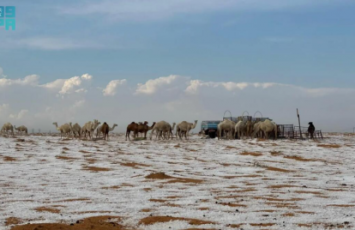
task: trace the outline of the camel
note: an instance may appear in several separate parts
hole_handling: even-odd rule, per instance
[[[19,131],[17,132],[19,133],[23,133],[28,134],[28,131],[27,126],[26,128],[23,124],[22,126],[16,127],[15,126],[15,130]]]
[[[87,132],[91,140],[93,135],[91,135],[94,131],[99,125],[101,123],[96,119],[93,120],[95,121],[90,121],[86,123],[85,124],[82,128],[82,134],[84,134],[85,139],[86,137]]]
[[[103,138],[104,140],[108,140],[109,136],[109,134],[110,128],[106,122],[104,122],[102,126],[100,126],[98,130],[99,130],[98,133],[101,132],[103,133]]]
[[[76,123],[72,126],[71,127],[72,133],[74,137],[77,137],[77,134],[80,139],[81,135],[81,128],[79,124],[77,123]]]
[[[104,125],[102,125],[97,128],[96,139],[100,133],[103,133],[104,134],[104,138],[105,140],[105,135],[102,131],[102,127]],[[111,128],[109,126],[109,132],[113,131],[114,129],[117,125],[118,124],[114,124]]]
[[[254,124],[255,123],[251,121],[247,121],[246,124],[246,135],[250,137],[251,139],[252,137]]]
[[[156,132],[156,136],[158,139],[163,138],[169,139],[172,138],[173,135],[172,132],[175,127],[176,123],[174,122],[172,127],[169,123],[168,123],[164,121],[159,121],[161,122],[157,122],[152,129],[150,136],[150,140],[152,140],[153,133]]]
[[[175,129],[176,123],[174,122],[172,126],[172,128],[170,125],[170,130],[163,132],[160,133],[160,136],[163,136],[164,139],[169,139],[171,138],[172,140],[173,136],[173,130]]]
[[[308,124],[309,124],[308,130],[306,131],[308,131],[308,135],[310,135],[310,138],[313,139],[314,138],[315,126],[314,127],[313,122],[309,122]]]
[[[175,121],[172,126],[171,128],[171,125],[169,129],[164,131],[156,132],[156,138],[159,138],[157,137],[164,139],[162,140],[167,140],[171,138],[172,140],[173,136],[173,131],[176,125]]]
[[[195,120],[194,123],[190,123],[186,121],[183,121],[177,125],[176,130],[176,137],[179,136],[180,140],[182,139],[182,135],[184,135],[186,140],[187,140],[187,136],[189,135],[190,130],[194,129],[196,127],[198,120]]]
[[[134,134],[137,132],[138,128],[138,124],[134,122],[132,122],[127,126],[126,131],[126,142],[128,137],[129,141],[130,139],[130,133],[132,130]]]
[[[147,133],[150,130],[152,130],[156,123],[157,122],[153,122],[152,126],[149,127],[148,124],[148,122],[146,121],[143,123],[140,122],[137,127],[137,129],[135,134],[137,137],[139,133],[143,133],[144,135],[144,139],[146,139]]]
[[[6,133],[9,131],[11,131],[13,137],[14,135],[13,127],[11,123],[8,122],[4,124],[1,130],[1,133],[7,132]]]
[[[238,138],[241,139],[242,139],[243,136],[246,135],[247,131],[247,121],[245,121],[239,120],[237,124],[235,126],[235,132],[238,133]]]
[[[225,135],[226,139],[234,139],[235,133],[235,128],[234,130],[236,123],[228,119],[226,119],[224,120],[218,124],[217,129],[218,134],[218,138],[219,140],[222,136],[222,131]],[[227,133],[229,134],[226,134]]]
[[[260,122],[256,122],[253,127],[253,132],[252,136],[255,137],[261,138],[263,135],[262,131],[260,130],[260,126],[261,122],[259,121]]]
[[[64,124],[59,127],[58,128],[58,124],[57,122],[53,122],[53,125],[55,125],[57,130],[60,131],[61,135],[61,139],[62,137],[62,135],[65,134],[68,136],[68,134],[70,134],[72,129],[71,128],[71,121],[69,124],[67,123]]]
[[[260,121],[259,127],[260,129],[263,133],[266,139],[269,137],[269,133],[272,132],[274,132],[275,136],[274,139],[277,139],[277,125],[273,122],[269,121],[271,120],[266,119],[265,121],[261,122]]]

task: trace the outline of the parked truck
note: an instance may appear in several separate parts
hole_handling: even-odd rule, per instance
[[[218,124],[222,121],[218,120],[211,120],[207,121],[202,121],[201,124],[201,133],[203,133],[211,138],[215,138],[217,135],[217,130]]]

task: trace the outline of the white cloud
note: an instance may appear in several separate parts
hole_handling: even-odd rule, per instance
[[[59,90],[59,94],[69,94],[74,92],[79,93],[88,91],[83,88],[79,88],[77,87],[82,86],[84,80],[85,81],[90,81],[92,78],[92,76],[88,74],[83,74],[81,77],[77,76],[67,79],[58,79],[52,82],[41,85],[43,87],[54,90]]]
[[[165,77],[161,77],[154,79],[149,80],[144,84],[138,84],[136,91],[136,94],[149,94],[147,95],[153,94],[157,92],[157,90],[168,87],[168,86],[173,84],[180,76],[176,75],[172,75]]]
[[[22,110],[17,114],[10,114],[9,118],[13,119],[20,120],[23,118],[25,118],[26,114],[28,114],[29,111],[27,110]]]
[[[16,80],[5,78],[1,78],[0,81],[0,86],[4,86],[19,85],[37,85],[38,83],[39,76],[34,74],[33,75],[29,75],[22,79],[14,79]]]
[[[243,90],[247,88],[248,87],[261,88],[265,89],[273,86],[280,85],[282,84],[274,83],[260,83],[234,82],[205,82],[198,80],[191,80],[188,85],[185,91],[186,93],[191,94],[197,94],[201,88],[214,88],[221,87],[228,91]]]
[[[313,121],[322,129],[333,130],[346,129],[353,119],[355,88],[312,88],[269,82],[241,82],[205,81],[174,75],[151,79],[131,90],[126,90],[129,86],[120,87],[128,82],[124,79],[110,81],[104,89],[97,90],[97,84],[90,89],[85,85],[91,83],[89,75],[84,75],[66,79],[59,79],[43,85],[39,83],[37,75],[31,75],[25,78],[6,81],[2,81],[2,86],[10,89],[0,89],[0,124],[10,121],[15,125],[27,125],[30,129],[55,130],[52,124],[55,120],[60,124],[71,121],[82,124],[95,118],[120,125],[118,131],[122,131],[128,123],[143,119],[139,114],[144,110],[144,119],[150,122],[164,120],[171,122],[178,122],[184,120],[207,120],[220,119],[226,109],[232,110],[233,116],[241,115],[246,110],[251,114],[258,110],[262,112],[264,116],[269,116],[279,123],[296,123],[295,108],[299,108],[302,116],[302,122]],[[121,96],[113,97],[104,97],[118,94]],[[62,97],[56,97],[57,94],[66,95]]]
[[[103,95],[106,96],[114,96],[116,93],[118,87],[126,84],[127,80],[125,79],[121,80],[114,80],[110,81],[106,87],[103,91]]]
[[[225,83],[221,83],[221,84],[226,90],[231,91],[237,89],[238,89],[242,90],[246,88],[249,84],[244,82],[240,83],[231,82],[227,82]]]
[[[64,81],[64,83],[60,91],[58,92],[61,94],[63,94],[70,93],[75,86],[80,86],[81,84],[81,80],[80,78],[76,76]]]
[[[86,73],[87,74],[84,74],[80,77],[83,79],[87,80],[91,80],[92,78],[92,76]]]

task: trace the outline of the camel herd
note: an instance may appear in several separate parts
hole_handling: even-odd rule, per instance
[[[22,125],[18,127],[14,127],[11,123],[8,122],[4,124],[0,132],[3,133],[12,133],[10,134],[14,135],[14,129],[16,130],[18,134],[22,133],[24,134],[28,134],[28,130],[27,127],[26,127]]]
[[[147,121],[143,122],[133,122],[128,125],[126,131],[126,139],[130,140],[131,132],[133,138],[138,138],[141,133],[144,139],[147,139],[147,134],[151,129],[150,140],[155,132],[156,139],[168,139],[173,138],[173,131],[176,126],[176,136],[180,138],[185,137],[186,140],[190,131],[196,127],[198,121],[196,119],[194,123],[190,123],[186,121],[180,122],[177,126],[175,122],[171,125],[165,121],[155,122],[149,127]],[[59,126],[57,122],[53,122],[53,124],[60,133],[62,139],[63,136],[75,138],[88,138],[93,139],[93,135],[96,129],[96,139],[102,134],[104,139],[108,140],[110,130],[112,132],[117,125],[118,124],[114,124],[111,128],[105,121],[101,126],[99,121],[95,119],[94,121],[90,121],[86,123],[81,127],[77,122],[72,126],[72,122],[66,123]],[[1,133],[9,133],[14,135],[14,128],[11,123],[7,123],[2,126]],[[23,133],[27,134],[28,132],[26,126],[19,126],[21,127],[15,128],[19,133]]]
[[[81,138],[82,136],[87,139],[87,134],[90,139],[94,138],[93,137],[93,135],[96,129],[96,138],[98,138],[102,133],[104,139],[107,140],[109,136],[109,132],[114,130],[114,128],[118,125],[116,124],[115,124],[110,128],[108,124],[105,122],[100,126],[101,123],[97,120],[95,119],[94,121],[90,121],[85,123],[82,127],[77,123],[76,122],[73,126],[71,122],[58,126],[57,122],[52,123],[54,124],[56,128],[61,134],[61,138],[65,135],[69,136],[70,135],[75,138]]]
[[[145,140],[146,140],[148,131],[151,131],[149,138],[151,141],[154,134],[155,134],[156,139],[169,139],[173,138],[173,132],[176,126],[175,136],[181,139],[184,137],[188,139],[189,132],[196,127],[198,121],[196,119],[193,124],[186,121],[183,121],[177,124],[174,122],[172,125],[165,121],[154,122],[150,127],[147,121],[143,122],[132,122],[127,126],[125,138],[127,140],[131,140],[131,134],[133,138],[138,138],[140,133]],[[264,121],[246,121],[240,120],[236,122],[226,119],[218,124],[217,133],[218,139],[223,137],[226,139],[234,139],[237,133],[239,138],[248,137],[263,137],[268,138],[271,134],[275,139],[277,136],[277,125],[273,122],[267,119]],[[104,140],[108,140],[109,132],[114,130],[117,124],[114,124],[111,128],[105,121],[101,126],[99,121],[95,119],[95,120],[87,122],[81,127],[78,123],[72,124],[71,122],[58,126],[58,122],[54,122],[53,124],[60,133],[62,138],[64,136],[75,138],[86,138],[93,139],[94,133],[96,130],[96,139],[102,134]],[[22,133],[27,134],[28,130],[25,126],[13,127],[11,123],[5,123],[1,129],[1,133],[10,133],[14,136],[14,128],[19,134]]]
[[[239,120],[236,124],[233,120],[226,119],[218,124],[217,135],[219,140],[223,135],[227,139],[235,139],[236,133],[241,140],[244,137],[263,137],[267,138],[271,135],[277,138],[277,124],[267,119],[263,121],[252,121],[248,120],[248,121]]]
[[[169,139],[173,138],[173,131],[175,127],[176,126],[176,137],[179,137],[181,140],[184,136],[186,140],[187,139],[189,132],[196,127],[198,121],[196,119],[193,124],[186,121],[181,121],[177,126],[175,122],[171,125],[167,122],[166,121],[154,122],[149,128],[147,120],[143,123],[139,123],[133,122],[127,126],[126,133],[126,140],[129,139],[130,141],[130,133],[133,132],[133,137],[137,138],[139,134],[140,133],[144,134],[144,138],[146,139],[147,137],[147,133],[150,129],[151,131],[149,139],[152,140],[152,138],[155,132],[156,138],[157,139]]]

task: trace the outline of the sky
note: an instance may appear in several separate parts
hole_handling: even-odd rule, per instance
[[[222,119],[225,110],[230,110],[234,117],[248,113],[252,116],[258,111],[280,124],[297,124],[296,107],[300,110],[302,127],[312,120],[318,130],[351,132],[355,124],[355,67],[354,63],[355,45],[355,31],[353,26],[355,21],[355,2],[351,0],[222,0],[160,0],[48,1],[40,0],[36,1],[4,0],[0,6],[16,6],[16,29],[7,31],[0,25],[0,126],[7,121],[17,126],[25,125],[32,129],[46,131],[55,129],[52,123],[77,122],[82,125],[87,121],[95,119],[118,124],[118,131],[124,131],[128,123],[135,121],[165,121],[172,122]]]

